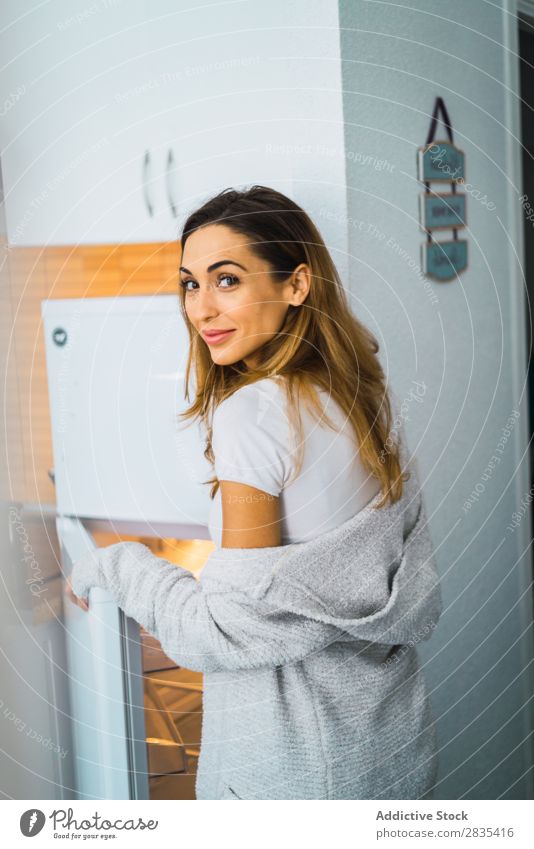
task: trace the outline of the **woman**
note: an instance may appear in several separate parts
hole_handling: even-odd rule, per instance
[[[211,496],[217,495],[210,524],[212,537],[226,547],[262,546],[305,540],[333,527],[360,510],[381,487],[392,501],[399,498],[403,488],[396,450],[383,452],[392,421],[376,340],[349,311],[346,295],[326,246],[309,216],[293,201],[272,189],[256,186],[245,192],[224,191],[195,212],[186,223],[182,240],[181,290],[183,314],[190,332],[191,344],[186,382],[192,365],[196,368],[197,394],[189,415],[202,415],[209,433],[211,405],[216,409],[206,455],[216,465]],[[304,404],[318,412],[321,426],[304,410]],[[307,416],[302,430],[301,413]]]
[[[210,531],[217,546],[204,567],[200,582],[135,543],[122,543],[92,552],[74,567],[72,585],[80,597],[89,586],[100,585],[112,591],[122,608],[162,641],[165,652],[182,665],[205,672],[202,743],[196,798],[418,798],[430,792],[436,775],[436,740],[414,640],[427,638],[442,611],[437,578],[417,477],[408,471],[400,430],[393,439],[393,416],[375,339],[351,313],[343,287],[321,235],[306,213],[283,194],[259,185],[245,191],[223,190],[188,218],[181,239],[181,306],[191,339],[185,385],[195,370],[196,397],[184,417],[201,417],[207,433],[206,457],[212,462]]]

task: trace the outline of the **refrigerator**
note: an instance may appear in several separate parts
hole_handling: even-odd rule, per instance
[[[44,333],[53,448],[53,469],[49,471],[56,487],[56,525],[64,580],[69,576],[73,563],[91,548],[125,540],[138,540],[157,554],[198,575],[214,546],[208,532],[209,486],[205,482],[214,472],[204,456],[204,435],[201,423],[182,420],[179,415],[189,404],[184,385],[189,339],[176,294],[142,296],[44,300],[41,304]],[[92,587],[88,613],[64,598],[66,647],[76,799],[193,799],[202,717],[202,674],[181,668],[164,655],[158,642],[120,609],[107,591]]]

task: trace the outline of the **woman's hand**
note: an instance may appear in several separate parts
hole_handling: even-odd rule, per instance
[[[69,576],[66,583],[66,593],[68,597],[72,602],[80,607],[87,612],[89,608],[87,598],[79,598],[74,592],[72,588],[71,576]]]

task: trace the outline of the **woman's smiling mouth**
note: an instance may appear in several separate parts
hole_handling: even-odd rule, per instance
[[[206,342],[210,345],[215,344],[227,338],[235,329],[231,329],[223,331],[214,330],[206,331],[202,331],[202,334]]]

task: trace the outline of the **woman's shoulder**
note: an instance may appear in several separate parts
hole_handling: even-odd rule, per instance
[[[293,469],[288,422],[282,396],[283,388],[274,379],[266,378],[241,387],[221,402],[213,414],[212,443],[215,459],[215,470],[219,480],[231,480],[249,484],[277,496],[284,487]]]
[[[243,386],[219,403],[214,412],[213,419],[213,428],[225,422],[232,421],[253,423],[257,425],[273,425],[275,421],[287,421],[287,415],[285,390],[282,381],[275,377],[267,377]]]

